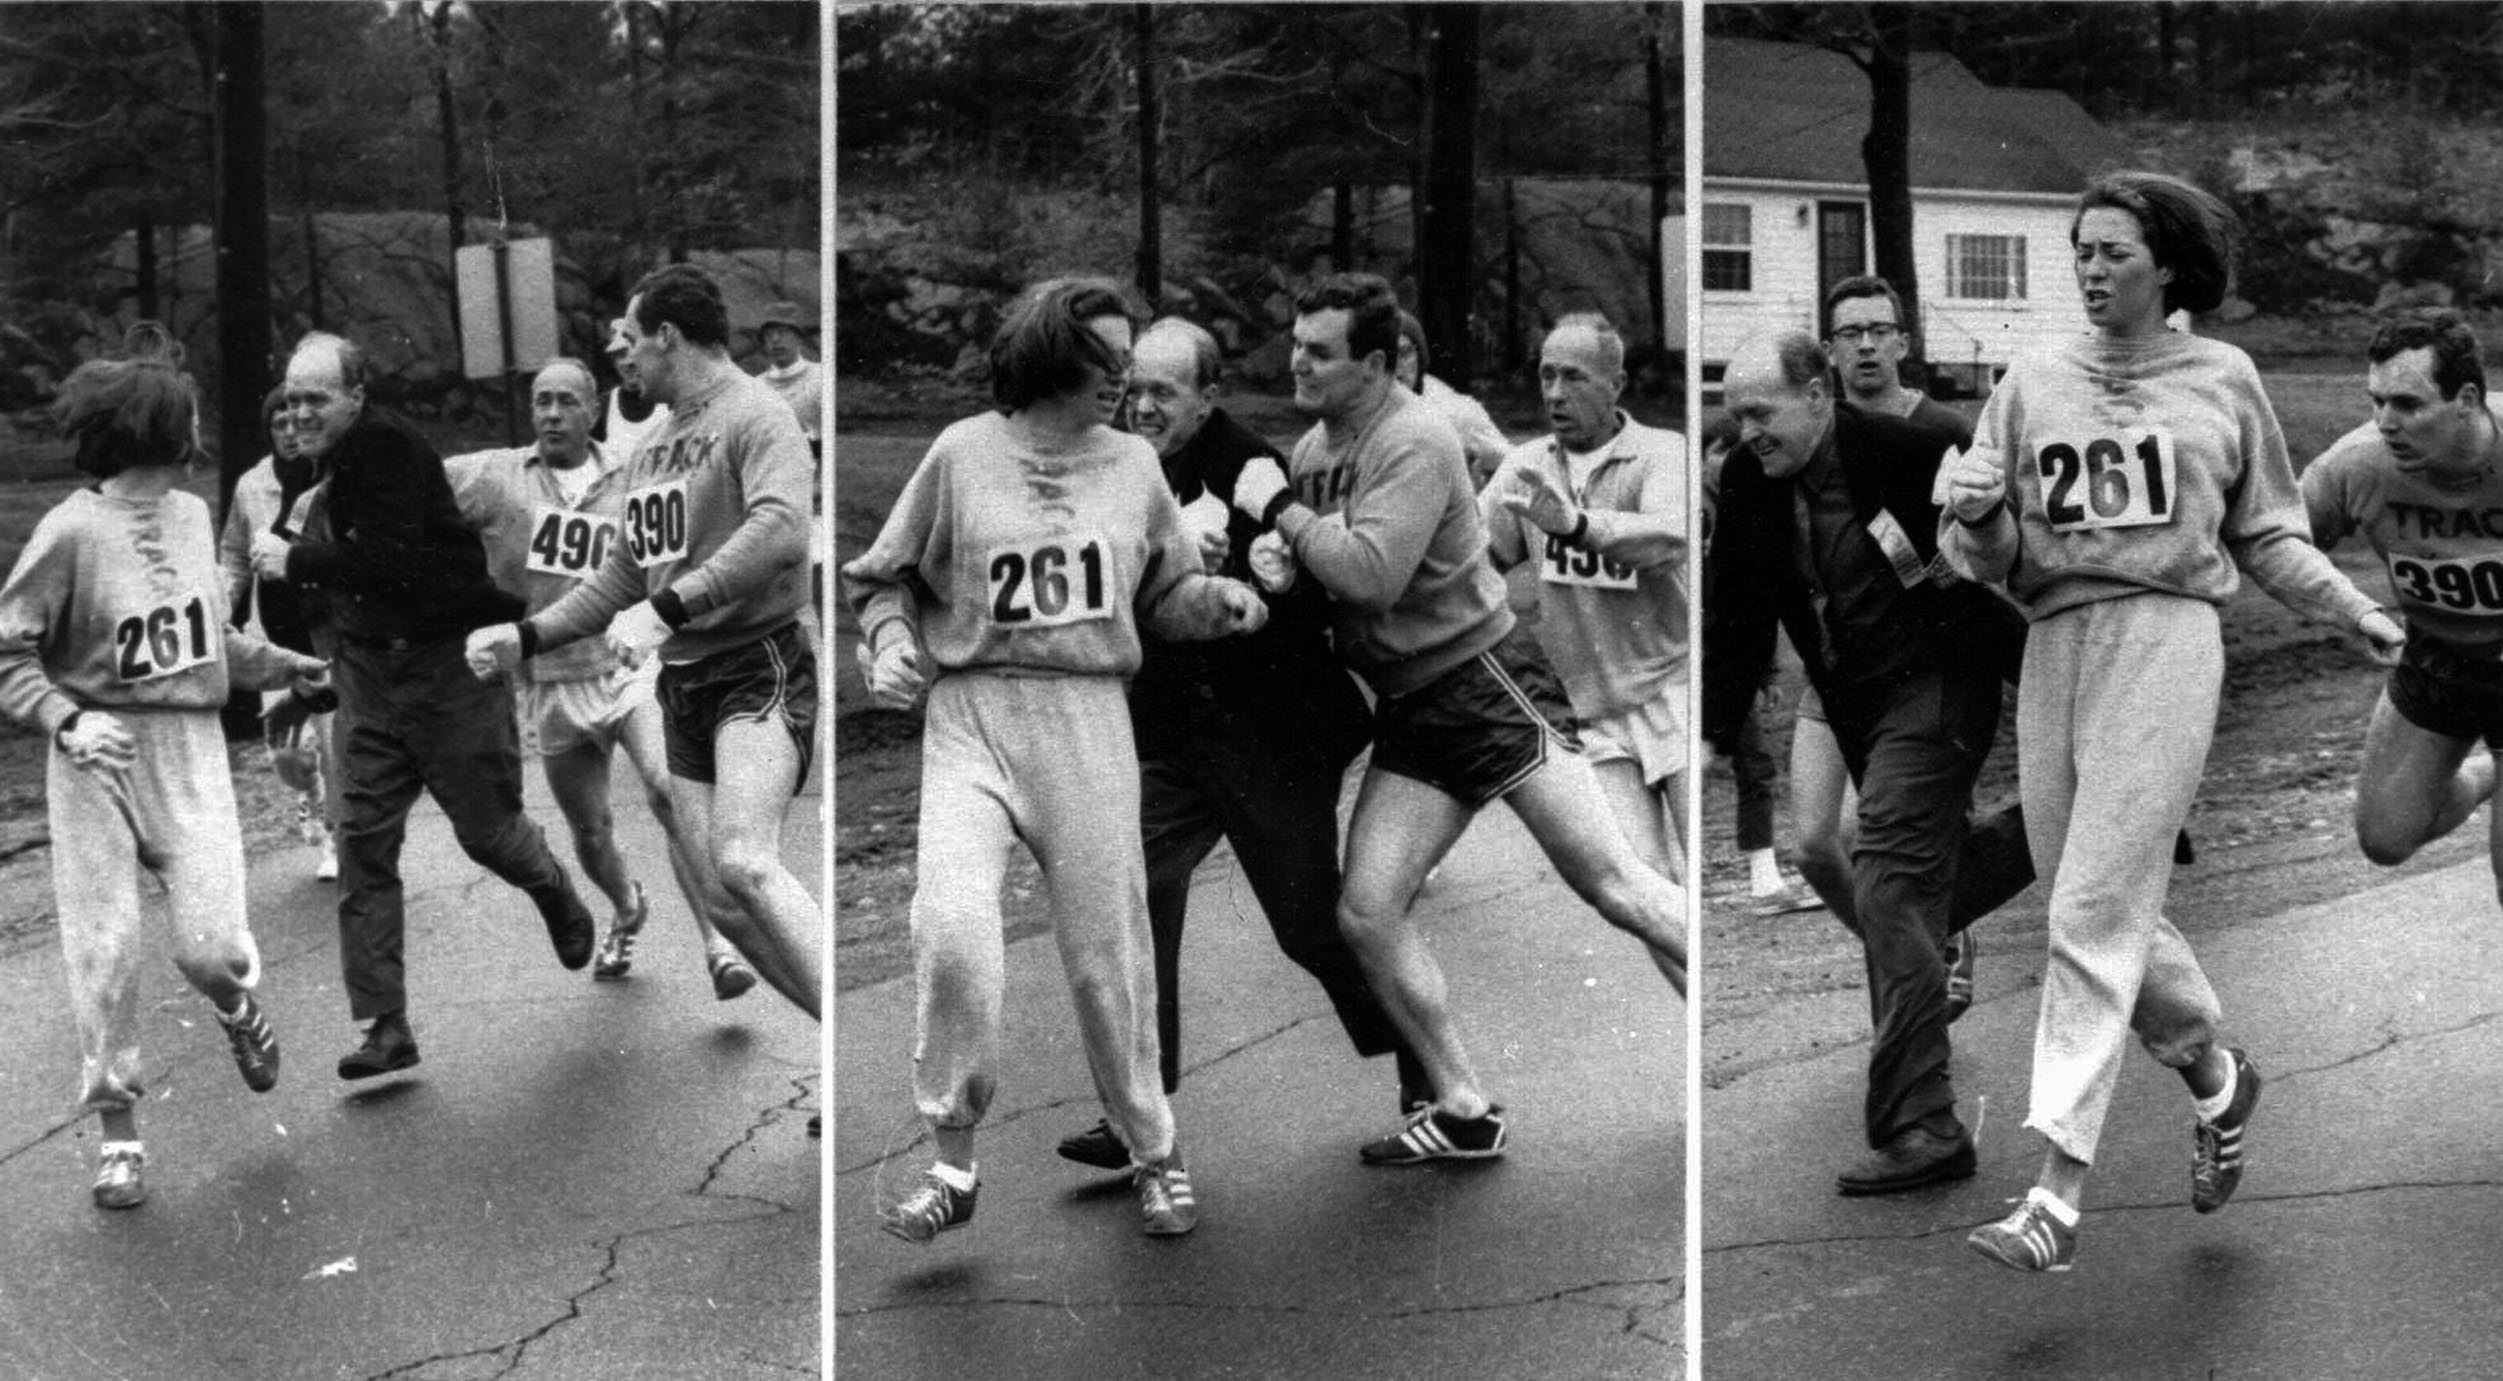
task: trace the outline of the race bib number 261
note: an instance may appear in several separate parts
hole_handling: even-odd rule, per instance
[[[2177,461],[2173,438],[2164,428],[2148,428],[2133,434],[2095,437],[2082,441],[2059,440],[2042,445],[2035,454],[2043,516],[2055,533],[2167,524],[2175,515]]]
[[[1108,546],[1097,533],[1080,531],[992,549],[985,562],[991,620],[1004,628],[1026,629],[1047,628],[1108,617],[1112,613]]]
[[[113,633],[116,674],[124,682],[138,682],[174,674],[216,659],[222,650],[223,632],[211,628],[204,599],[196,595],[181,605],[165,604],[118,620]]]

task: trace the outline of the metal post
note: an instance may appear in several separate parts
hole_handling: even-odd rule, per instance
[[[522,438],[515,399],[514,378],[516,371],[512,304],[507,264],[508,244],[500,234],[491,247],[495,270],[497,310],[500,338],[499,381],[504,397],[507,426],[507,444],[518,446]]]

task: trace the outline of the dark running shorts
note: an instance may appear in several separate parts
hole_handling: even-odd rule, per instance
[[[2408,722],[2429,732],[2453,738],[2497,744],[2503,733],[2503,662],[2466,658],[2418,635],[2407,641],[2401,662],[2390,671],[2386,689],[2394,708]]]
[[[704,783],[716,782],[715,739],[719,726],[733,721],[779,721],[789,733],[800,756],[794,791],[806,780],[812,758],[818,698],[814,658],[796,621],[757,641],[698,661],[663,667],[657,693],[663,709],[667,764],[672,775]]]
[[[1576,726],[1565,692],[1528,632],[1517,629],[1494,648],[1480,654],[1410,694],[1382,699],[1377,706],[1372,764],[1375,769],[1421,781],[1477,809],[1513,790],[1544,764],[1552,745],[1569,752],[1580,749]]]

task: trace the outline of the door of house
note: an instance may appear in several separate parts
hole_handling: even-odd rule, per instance
[[[1837,282],[1866,272],[1866,205],[1858,202],[1822,201],[1818,203],[1818,280],[1817,301],[1821,306],[1826,292]]]

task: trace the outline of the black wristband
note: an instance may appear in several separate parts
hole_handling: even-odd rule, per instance
[[[1567,545],[1580,548],[1588,535],[1590,526],[1586,510],[1577,514],[1577,522],[1572,532],[1563,539]]]
[[[1273,528],[1283,511],[1295,502],[1295,495],[1290,487],[1278,491],[1264,507],[1260,516],[1260,526],[1265,529]]]
[[[517,653],[521,659],[527,660],[535,656],[539,641],[539,636],[534,624],[526,619],[517,624],[519,648]]]
[[[1967,519],[1959,511],[1956,515],[1956,521],[1961,525],[1971,529],[1978,529],[1993,522],[2006,507],[2004,496],[1994,501],[1991,507],[1977,519]]]
[[[66,751],[67,747],[65,739],[83,715],[83,709],[74,709],[72,713],[61,721],[56,727],[53,736],[54,743]]]
[[[668,628],[674,631],[682,627],[689,618],[683,599],[675,589],[666,589],[650,597],[649,602]]]

